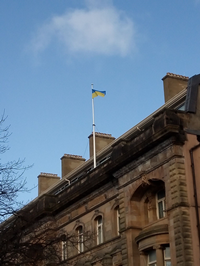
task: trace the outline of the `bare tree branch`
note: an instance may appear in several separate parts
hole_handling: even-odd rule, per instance
[[[41,209],[43,213],[43,204],[46,204],[45,198],[40,200],[34,201],[24,206],[18,201],[18,195],[22,192],[27,192],[26,183],[24,176],[25,171],[30,167],[24,167],[24,160],[9,161],[3,164],[0,157],[0,266],[19,266],[64,265],[75,265],[79,262],[76,259],[68,260],[68,258],[63,258],[62,253],[62,245],[63,241],[67,243],[67,249],[73,253],[79,254],[78,246],[80,241],[75,232],[65,232],[58,227],[55,218],[48,214],[46,216],[40,217]],[[0,154],[4,153],[8,150],[9,126],[4,126],[6,119],[5,114],[3,114],[0,120]],[[94,235],[89,232],[84,232],[84,250],[89,250],[94,240]]]

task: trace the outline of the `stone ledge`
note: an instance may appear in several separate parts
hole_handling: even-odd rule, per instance
[[[154,236],[152,235],[168,234],[168,225],[164,224],[166,225],[159,225],[153,226],[147,229],[141,231],[140,233],[135,239],[137,243],[142,240],[149,237]]]

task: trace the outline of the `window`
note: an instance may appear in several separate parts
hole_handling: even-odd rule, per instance
[[[165,217],[165,190],[162,190],[158,192],[157,195],[157,215],[158,219],[160,219],[164,217]]]
[[[98,216],[96,219],[96,223],[97,239],[97,245],[101,244],[102,242],[103,244],[103,223],[102,216]]]
[[[120,233],[120,218],[119,207],[118,205],[115,209],[116,217],[116,223],[117,235],[121,234]]]
[[[163,253],[164,263],[164,265],[162,261],[162,265],[167,266],[171,266],[171,260],[170,251],[170,247],[168,246],[163,246],[161,249],[157,250],[158,251],[162,253]],[[151,266],[157,266],[157,262],[159,265],[159,261],[157,261],[156,255],[156,250],[151,249],[153,250],[148,251],[148,264],[146,265]],[[161,264],[161,261],[160,262]]]
[[[148,266],[156,266],[157,265],[156,262],[156,250],[152,250],[148,252]]]
[[[164,252],[164,260],[165,264],[163,265],[167,266],[171,266],[171,260],[170,251],[170,247],[165,247]]]
[[[77,233],[78,247],[78,253],[80,253],[84,251],[83,240],[83,227],[81,226],[80,225],[77,229]]]
[[[62,260],[66,260],[67,258],[67,241],[62,241]]]

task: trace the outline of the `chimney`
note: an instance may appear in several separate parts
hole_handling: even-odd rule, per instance
[[[177,94],[184,89],[188,88],[187,87],[188,80],[189,78],[185,76],[178,75],[171,73],[167,73],[165,77],[163,77],[164,93],[165,99],[165,103]]]
[[[108,145],[114,140],[116,139],[110,134],[108,134],[96,132],[95,135],[96,152],[96,153],[98,152]],[[92,134],[88,137],[89,139],[90,156],[90,159],[93,155],[93,134]]]
[[[85,159],[81,156],[68,154],[64,154],[64,155],[61,159],[62,174],[62,178],[72,171],[85,162]]]
[[[39,196],[45,191],[53,185],[57,183],[60,179],[61,178],[56,175],[58,174],[42,173],[38,176],[38,196]]]

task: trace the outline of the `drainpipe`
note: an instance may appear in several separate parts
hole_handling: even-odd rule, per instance
[[[198,238],[199,242],[199,249],[200,247],[200,225],[199,214],[198,203],[197,190],[196,183],[195,168],[193,154],[194,151],[200,147],[200,144],[199,144],[195,146],[189,150],[190,154],[191,163],[192,173],[193,185],[194,191],[195,207],[195,208],[197,223]],[[198,142],[199,140],[199,136],[197,136]]]

